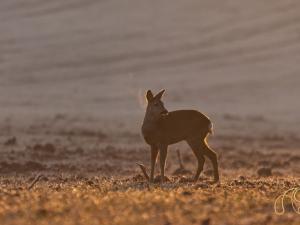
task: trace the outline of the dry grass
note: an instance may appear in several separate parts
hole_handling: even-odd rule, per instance
[[[256,136],[236,134],[220,134],[210,138],[210,143],[219,155],[220,170],[222,182],[221,186],[211,185],[212,172],[209,160],[205,163],[204,171],[197,185],[188,181],[195,171],[196,161],[191,150],[186,145],[170,146],[166,171],[170,181],[161,186],[158,182],[149,186],[136,163],[141,162],[149,169],[149,149],[136,133],[118,133],[99,135],[92,132],[79,133],[79,129],[73,129],[73,133],[63,135],[56,129],[51,128],[51,133],[26,135],[22,133],[13,138],[7,134],[2,139],[0,166],[0,225],[18,225],[37,224],[66,225],[71,224],[96,225],[191,225],[255,225],[259,224],[268,225],[298,225],[300,216],[294,212],[290,202],[285,202],[286,212],[283,216],[276,215],[273,208],[275,199],[289,189],[300,186],[299,176],[300,172],[299,137],[288,134],[277,135],[272,133],[263,133]],[[179,161],[176,149],[180,149],[181,159]],[[31,128],[36,132],[41,129]]]
[[[289,224],[298,224],[299,216],[288,207],[288,211],[282,216],[276,215],[273,210],[275,198],[291,187],[299,186],[299,180],[291,178],[284,178],[248,179],[244,177],[237,179],[225,178],[221,186],[211,185],[204,179],[197,184],[185,182],[179,177],[172,177],[170,182],[163,185],[157,184],[148,185],[141,175],[126,179],[119,179],[100,177],[93,177],[89,178],[54,176],[42,179],[29,191],[27,187],[32,181],[20,177],[16,178],[2,178],[0,182],[1,186],[0,201],[0,224],[100,224],[104,225],[119,224],[137,225],[144,224],[160,224],[164,225],[179,224]]]

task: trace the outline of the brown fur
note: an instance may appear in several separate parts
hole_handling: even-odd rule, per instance
[[[195,110],[180,110],[169,112],[166,110],[161,100],[164,90],[160,92],[154,97],[151,91],[149,90],[146,95],[148,103],[144,121],[142,127],[142,133],[147,144],[151,145],[151,166],[150,181],[153,181],[154,175],[154,169],[158,153],[159,151],[160,156],[161,181],[164,181],[165,160],[166,161],[168,145],[176,143],[185,140],[192,149],[198,161],[198,168],[194,180],[197,181],[202,171],[205,160],[204,156],[207,156],[212,162],[214,169],[214,178],[215,182],[219,181],[218,165],[216,153],[208,146],[206,139],[209,133],[212,133],[212,123],[208,117],[201,113]]]

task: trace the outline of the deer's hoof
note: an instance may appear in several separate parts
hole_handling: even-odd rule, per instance
[[[214,180],[214,183],[213,183],[215,187],[221,187],[221,183],[220,180]]]
[[[168,182],[171,180],[166,176],[164,176],[164,179],[161,179],[161,176],[159,175],[155,177],[154,182],[155,183],[159,183]]]

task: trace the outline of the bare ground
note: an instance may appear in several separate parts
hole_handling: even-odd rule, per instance
[[[0,182],[0,219],[5,224],[164,224],[298,224],[299,215],[292,209],[291,201],[285,201],[285,215],[278,216],[273,209],[276,198],[291,188],[299,187],[300,183],[299,177],[300,169],[299,139],[296,135],[272,133],[247,135],[241,134],[217,134],[209,138],[212,147],[218,152],[221,176],[221,185],[212,184],[212,171],[208,159],[200,180],[196,184],[189,181],[196,167],[196,160],[187,145],[179,144],[170,147],[167,168],[168,182],[162,185],[160,183],[150,184],[144,178],[136,163],[143,163],[149,168],[149,149],[144,143],[139,134],[124,130],[112,131],[74,127],[70,124],[71,129],[53,128],[51,118],[49,118],[46,132],[37,134],[35,129],[41,125],[37,123],[27,129],[27,135],[11,136],[7,134],[2,136],[2,152],[0,164],[1,177]],[[179,165],[176,151],[179,151],[186,173],[182,174],[178,173]],[[236,126],[244,120],[229,122]],[[66,120],[55,116],[52,120]],[[281,210],[280,205],[276,207]]]

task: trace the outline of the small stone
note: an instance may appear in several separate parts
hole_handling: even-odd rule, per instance
[[[205,183],[200,183],[202,184],[198,184],[194,187],[199,188],[203,188],[204,189],[209,188],[209,185]]]
[[[247,179],[245,177],[241,175],[240,177],[239,175],[239,180],[241,181],[245,181]]]
[[[12,146],[17,144],[17,138],[16,137],[12,137],[8,139],[4,142],[5,147],[6,146]]]
[[[181,194],[185,196],[189,196],[193,194],[192,192],[188,191],[183,191]]]
[[[200,224],[205,225],[210,225],[211,219],[209,218],[207,218],[201,221],[203,222]]]
[[[262,177],[267,177],[272,176],[272,172],[271,168],[261,167],[263,168],[261,168],[257,170],[257,174]]]

